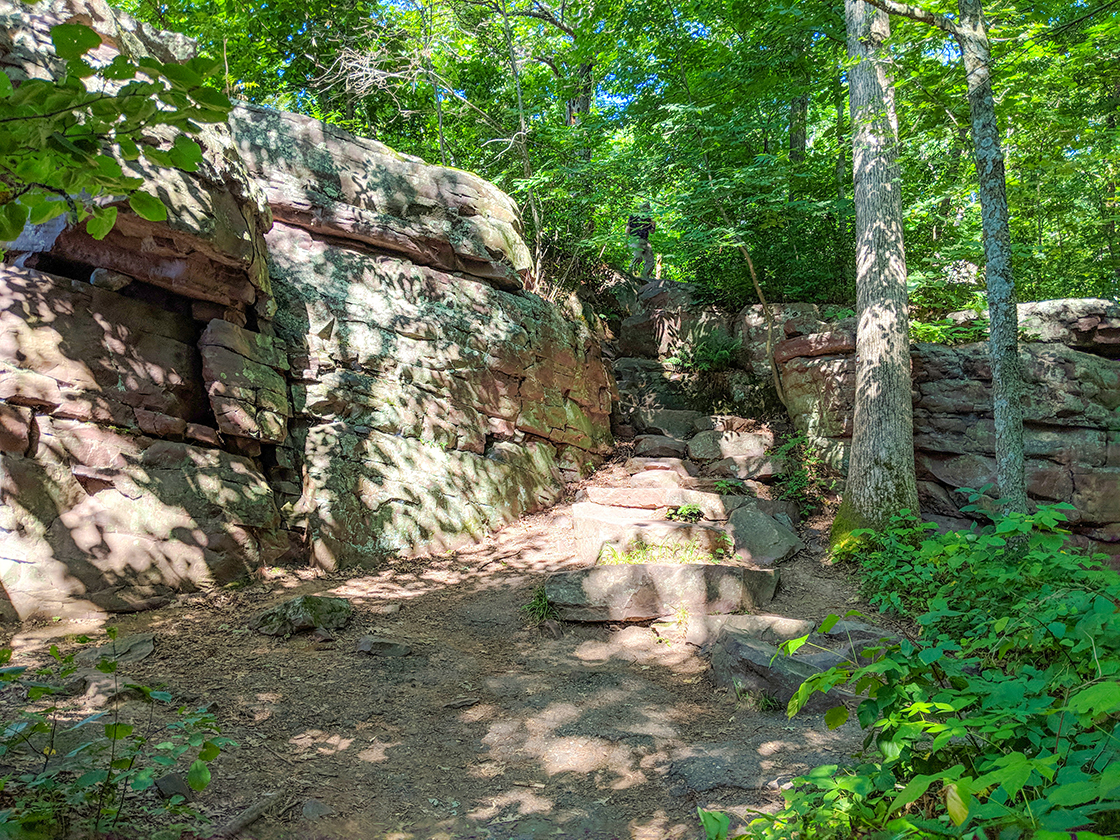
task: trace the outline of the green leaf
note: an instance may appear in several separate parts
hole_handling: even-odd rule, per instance
[[[77,788],[89,788],[104,783],[108,778],[108,770],[93,770],[87,772],[78,778],[74,783]]]
[[[143,191],[138,191],[129,196],[129,204],[132,210],[139,216],[149,221],[163,221],[167,219],[167,209],[159,198]]]
[[[134,730],[134,726],[120,723],[114,723],[105,725],[105,736],[111,740],[121,740],[130,736]]]
[[[197,758],[192,764],[188,772],[187,781],[190,787],[196,791],[204,791],[209,784],[211,779],[211,773],[207,763]]]
[[[216,744],[211,741],[206,741],[199,755],[199,759],[206,762],[213,761],[220,753],[220,749]]]
[[[74,60],[78,59],[87,52],[101,45],[101,37],[89,27],[79,24],[60,24],[51,28],[50,35],[55,48],[56,56],[66,60]]]
[[[915,801],[925,794],[931,784],[939,777],[935,774],[918,776],[911,780],[896,797],[889,807],[890,813]]]
[[[28,209],[23,205],[13,201],[0,207],[0,241],[12,241],[17,239],[22,232],[28,217]]]
[[[1059,807],[1066,807],[1079,805],[1096,800],[1100,795],[1099,785],[1097,781],[1084,781],[1059,786],[1051,791],[1046,797],[1048,802]]]
[[[825,720],[826,724],[830,730],[836,729],[847,721],[849,717],[849,711],[847,707],[843,705],[839,705],[828,710],[825,715]]]
[[[11,96],[14,91],[14,89],[9,77],[6,72],[0,70],[0,100],[6,99]]]
[[[94,212],[89,218],[86,223],[86,227],[87,231],[92,238],[96,240],[101,240],[105,238],[112,229],[117,219],[118,211],[114,206],[109,208],[101,208]]]
[[[183,135],[178,135],[169,153],[170,161],[175,167],[188,172],[195,172],[202,161],[202,153],[198,143]]]
[[[698,813],[705,832],[706,840],[727,840],[730,827],[730,818],[722,812],[708,811],[698,807]]]
[[[164,702],[171,702],[173,695],[167,691],[152,691],[150,696],[154,700],[158,700]]]
[[[1095,716],[1103,714],[1110,714],[1120,709],[1120,682],[1097,683],[1079,692],[1070,699],[1068,706],[1071,710],[1077,713],[1086,713]]]
[[[969,813],[968,802],[971,794],[968,783],[964,778],[945,787],[946,807],[949,816],[955,826],[960,827],[968,819]]]
[[[822,623],[819,628],[818,632],[823,633],[828,633],[838,622],[840,620],[838,615],[830,614]]]

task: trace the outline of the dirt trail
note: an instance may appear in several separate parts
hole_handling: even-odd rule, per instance
[[[569,503],[527,518],[470,549],[353,576],[318,576],[310,571],[272,570],[249,587],[184,597],[171,607],[114,620],[122,635],[150,630],[156,634],[155,654],[123,669],[128,679],[150,685],[165,684],[182,702],[209,706],[238,745],[213,763],[214,782],[198,803],[218,825],[271,792],[280,803],[241,836],[263,838],[349,838],[523,840],[551,837],[632,840],[703,837],[695,812],[698,805],[745,814],[749,808],[773,809],[780,801],[778,786],[816,763],[841,760],[859,746],[859,729],[827,730],[820,715],[787,720],[783,712],[751,709],[709,682],[707,662],[675,626],[564,626],[561,639],[546,638],[520,611],[547,573],[575,565]],[[323,592],[347,597],[356,608],[355,619],[331,642],[263,637],[246,627],[253,613],[298,594]],[[804,534],[810,547],[782,569],[783,585],[772,612],[815,619],[856,604],[844,575],[820,560],[819,533]],[[41,656],[46,638],[84,629],[55,625],[16,633],[17,662]],[[358,638],[370,633],[399,640],[414,650],[404,657],[371,657],[354,651]],[[616,464],[592,480],[616,487],[623,475]]]

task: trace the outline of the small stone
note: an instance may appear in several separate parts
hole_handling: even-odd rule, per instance
[[[398,657],[404,657],[412,654],[413,650],[409,645],[383,638],[368,635],[361,638],[356,645],[357,652],[366,653],[373,656]]]
[[[307,799],[303,805],[302,810],[302,815],[304,819],[311,821],[317,820],[335,813],[334,809],[318,800],[314,799]]]
[[[477,705],[480,701],[480,699],[476,697],[461,697],[444,704],[444,708],[453,709],[468,708]]]
[[[561,625],[557,620],[549,619],[542,622],[539,626],[542,636],[553,639],[560,639],[563,635],[563,629]]]
[[[310,634],[309,638],[314,642],[325,643],[333,642],[337,639],[333,634],[324,628],[319,627],[314,629]]]
[[[171,799],[175,796],[181,796],[184,800],[189,801],[193,798],[193,791],[180,773],[170,773],[156,780],[155,785],[161,796],[165,799]]]
[[[91,273],[89,282],[96,287],[112,291],[118,291],[133,282],[134,278],[103,268],[97,268]]]
[[[371,613],[378,615],[393,615],[401,611],[401,604],[393,602],[395,603],[380,604],[374,605],[368,608]]]

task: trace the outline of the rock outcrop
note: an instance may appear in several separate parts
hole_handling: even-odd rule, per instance
[[[529,261],[510,197],[476,176],[427,164],[310,119],[245,106],[199,137],[205,159],[197,172],[138,170],[170,210],[166,223],[146,222],[122,207],[116,228],[101,242],[61,223],[31,229],[8,247],[0,275],[0,574],[6,596],[0,609],[9,618],[139,609],[165,601],[175,591],[222,583],[282,558],[330,567],[453,547],[558,498],[563,479],[584,473],[612,447],[608,422],[615,388],[590,325],[520,289]],[[32,7],[4,0],[0,63],[14,81],[52,71],[49,27],[65,21],[91,24],[104,41],[90,56],[96,65],[119,52],[182,61],[194,54],[190,41],[141,25],[101,3],[53,0]]]
[[[1029,337],[1048,340],[1023,343],[1020,348],[1025,382],[1024,413],[1028,495],[1038,503],[1068,502],[1075,508],[1066,513],[1079,542],[1088,549],[1120,556],[1120,502],[1115,491],[1120,484],[1120,365],[1117,338],[1120,333],[1120,308],[1104,300],[1070,300],[1020,304],[1020,319]],[[959,488],[978,489],[995,483],[991,372],[986,343],[951,347],[919,343],[912,348],[915,447],[923,512],[950,527],[963,526],[958,509],[968,501]],[[783,341],[777,348],[792,419],[838,468],[844,465],[851,433],[855,385],[854,335],[835,330]]]

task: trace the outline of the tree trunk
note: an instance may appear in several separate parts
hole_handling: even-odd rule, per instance
[[[905,509],[917,512],[918,504],[915,475],[905,256],[903,244],[900,175],[897,159],[897,126],[892,85],[887,75],[882,43],[889,34],[889,16],[859,0],[845,0],[848,53],[856,62],[849,72],[857,246],[857,382],[852,445],[843,502],[832,527],[833,547],[844,545],[855,528],[882,528],[889,525],[891,516]]]
[[[1017,339],[1017,306],[1011,260],[1011,243],[1004,160],[996,119],[990,73],[990,53],[986,25],[979,0],[957,0],[960,17],[956,32],[962,54],[967,83],[982,222],[990,319],[989,348],[992,368],[997,478],[1003,510],[1027,512],[1024,461],[1022,396],[1023,386]]]

